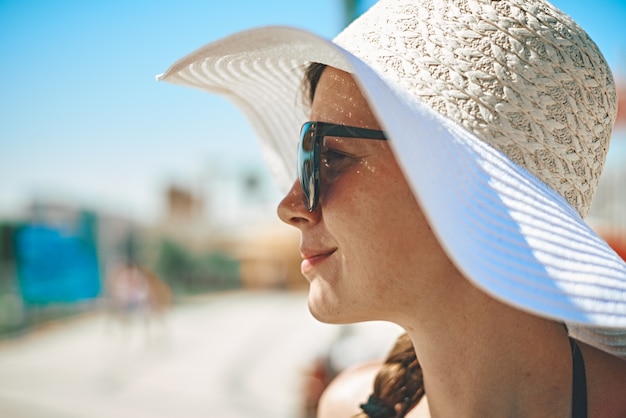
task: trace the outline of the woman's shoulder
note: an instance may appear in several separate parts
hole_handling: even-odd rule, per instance
[[[359,405],[365,402],[373,389],[373,383],[378,372],[383,363],[382,361],[369,361],[346,369],[339,374],[327,387],[319,400],[317,418],[326,418],[351,417],[360,412]]]
[[[360,405],[366,402],[373,389],[374,380],[384,361],[369,361],[350,367],[343,371],[331,382],[322,395],[319,401],[317,413],[317,418],[327,418],[352,417],[361,412]],[[407,418],[430,418],[425,395],[417,406],[407,413]]]

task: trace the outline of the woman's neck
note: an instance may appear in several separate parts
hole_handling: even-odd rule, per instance
[[[476,290],[476,294],[465,294],[441,306],[440,310],[427,321],[421,321],[416,315],[413,323],[403,325],[410,335],[423,371],[431,417],[487,417],[491,416],[524,417],[541,416],[568,417],[570,413],[571,397],[571,353],[565,329],[562,325],[527,314],[497,302]]]

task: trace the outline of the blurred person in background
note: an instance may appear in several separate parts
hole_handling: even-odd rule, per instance
[[[137,326],[150,338],[153,332],[165,330],[165,315],[171,304],[172,296],[169,288],[153,271],[130,261],[120,263],[116,263],[109,269],[106,280],[105,304],[110,317],[119,326],[122,333],[127,333]]]
[[[175,63],[160,79],[223,94],[241,107],[257,131],[269,165],[286,194],[277,211],[281,220],[301,230],[302,272],[310,282],[309,309],[320,321],[341,324],[374,320],[393,321],[406,331],[390,354],[386,366],[372,365],[347,371],[325,393],[319,416],[424,417],[624,417],[626,408],[626,263],[584,222],[606,157],[616,113],[616,91],[610,70],[598,47],[574,21],[546,1],[501,0],[381,0],[331,41],[294,28],[272,27],[242,32],[203,47]],[[374,393],[368,395],[375,372]]]

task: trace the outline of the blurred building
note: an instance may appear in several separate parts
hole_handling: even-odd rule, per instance
[[[74,314],[97,307],[104,288],[104,279],[107,265],[116,260],[133,257],[134,237],[138,235],[134,224],[120,217],[105,215],[67,204],[42,201],[36,201],[26,208],[20,218],[0,225],[0,333],[18,331],[48,320]]]
[[[270,188],[269,179],[250,167],[233,170],[219,170],[219,175],[207,176],[202,187],[169,186],[165,191],[164,217],[150,232],[154,240],[158,237],[167,241],[165,250],[169,255],[163,254],[163,246],[156,257],[161,259],[161,270],[170,276],[179,275],[175,280],[185,281],[196,289],[223,286],[226,281],[233,281],[232,262],[236,263],[236,274],[240,286],[255,289],[302,289],[307,283],[300,273],[299,236],[296,230],[279,222],[275,212],[275,201],[268,196]]]
[[[186,221],[195,221],[200,220],[202,214],[203,202],[202,198],[181,187],[175,185],[171,185],[166,189],[167,199],[167,219]]]
[[[233,251],[241,263],[240,274],[243,285],[249,288],[286,288],[292,290],[299,290],[308,288],[308,284],[300,271],[301,258],[299,252],[299,232],[294,228],[284,225],[279,225],[276,221],[264,226],[251,229],[234,246]]]

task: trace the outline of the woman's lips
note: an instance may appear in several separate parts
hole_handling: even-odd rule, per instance
[[[303,260],[301,264],[301,272],[305,275],[315,268],[318,265],[324,261],[334,253],[336,249],[331,250],[311,253],[302,252],[302,256]]]

